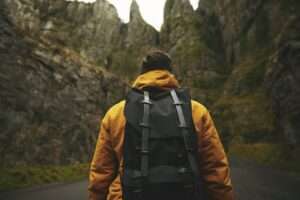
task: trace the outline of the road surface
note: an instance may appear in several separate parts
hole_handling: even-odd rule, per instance
[[[244,162],[233,160],[231,163],[232,179],[237,199],[238,200],[300,200],[300,176],[286,172],[275,170],[270,168],[262,167],[243,161]],[[60,184],[52,185],[29,189],[14,191],[15,192],[4,193],[0,194],[0,200],[87,200],[87,181],[82,181],[80,182],[65,184]]]

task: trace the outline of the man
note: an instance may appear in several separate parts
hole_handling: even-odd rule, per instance
[[[140,76],[135,81],[126,99],[115,105],[110,109],[102,120],[99,137],[90,170],[89,196],[90,200],[131,200],[140,199],[144,200],[151,199],[173,199],[190,200],[203,199],[216,200],[233,200],[233,194],[227,158],[212,119],[207,109],[200,103],[190,99],[188,92],[180,88],[177,81],[172,73],[171,60],[168,54],[158,50],[153,50],[144,59]]]

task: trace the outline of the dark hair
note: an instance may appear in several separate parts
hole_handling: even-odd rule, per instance
[[[152,70],[159,69],[167,70],[171,72],[172,72],[171,59],[168,53],[165,52],[161,50],[155,49],[157,50],[150,50],[144,58],[142,64],[141,74]]]

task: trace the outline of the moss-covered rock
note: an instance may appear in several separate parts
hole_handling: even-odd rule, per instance
[[[270,105],[270,100],[260,90],[257,93],[237,96],[223,96],[214,104],[213,109],[217,127],[218,127],[222,136],[224,140],[225,146],[229,145],[233,141],[237,141],[243,143],[250,143],[262,141],[271,141],[276,140],[276,136],[275,131],[276,128],[274,123],[275,117]]]
[[[91,157],[98,133],[99,122],[109,106],[121,99],[125,92],[126,84],[118,77],[108,72],[103,68],[86,59],[75,51],[62,45],[53,42],[47,38],[34,38],[17,31],[7,14],[8,10],[6,10],[1,0],[0,13],[0,52],[0,75],[0,111],[0,151],[1,155],[0,166],[30,165],[45,164],[70,164],[80,162],[87,162]]]
[[[261,143],[247,144],[237,143],[233,143],[229,146],[229,150],[228,152],[230,156],[246,160],[251,160],[264,165],[277,168],[296,172],[300,172],[300,162],[297,158],[296,154],[299,153],[299,149],[295,150],[292,150],[293,153],[291,154],[291,149],[287,148],[286,146],[279,143]]]

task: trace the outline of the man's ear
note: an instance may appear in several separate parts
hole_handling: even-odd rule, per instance
[[[149,60],[149,56],[145,56],[143,59],[142,64],[144,66],[146,66],[146,62],[147,64]]]

